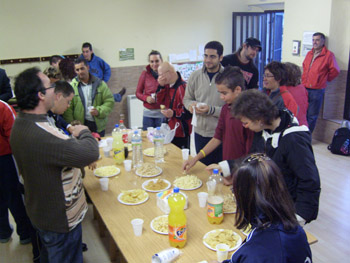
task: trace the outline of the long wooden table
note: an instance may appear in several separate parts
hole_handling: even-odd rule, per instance
[[[150,223],[155,217],[165,214],[157,207],[156,200],[156,193],[149,193],[149,200],[143,204],[132,206],[122,204],[116,199],[122,190],[141,188],[141,184],[149,178],[142,178],[138,176],[133,172],[126,172],[121,164],[117,166],[122,170],[118,176],[110,178],[109,185],[109,190],[105,192],[101,190],[98,178],[94,176],[92,171],[86,169],[86,175],[84,181],[84,185],[100,218],[120,251],[123,255],[127,262],[150,262],[152,255],[165,249],[170,247],[168,240],[168,236],[155,233],[150,227]],[[198,162],[191,170],[190,173],[195,175],[201,179],[203,183],[199,189],[188,191],[184,191],[188,197],[188,207],[185,211],[187,218],[188,235],[187,244],[181,251],[183,252],[177,262],[182,263],[195,262],[199,262],[203,260],[216,260],[216,253],[204,246],[202,239],[205,234],[214,229],[234,229],[234,214],[225,214],[223,223],[219,225],[212,225],[207,221],[206,208],[199,208],[198,202],[197,193],[201,191],[207,191],[205,184],[208,178],[208,174],[204,169],[205,166]],[[163,170],[162,174],[155,178],[161,178],[166,179],[172,183],[177,176],[182,176],[182,157],[180,149],[171,144],[165,146],[167,150],[164,164],[159,165]],[[144,221],[142,236],[138,237],[134,236],[133,230],[130,221],[135,218],[142,218]],[[100,151],[102,157],[97,164],[98,167],[115,164],[112,157],[107,158],[103,156],[103,150]],[[317,238],[307,232],[309,244],[317,242]],[[143,149],[154,146],[143,137]],[[154,158],[144,156],[144,162],[154,162]],[[244,239],[246,237],[238,230],[235,231]],[[229,187],[224,187],[224,192],[230,192]],[[112,259],[114,251],[112,246]]]

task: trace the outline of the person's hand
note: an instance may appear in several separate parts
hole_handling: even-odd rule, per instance
[[[233,183],[232,178],[233,180],[232,176],[233,175],[227,177],[223,177],[223,179],[224,185],[229,186],[227,185],[232,185]]]
[[[88,166],[89,169],[92,170],[96,169],[97,165],[97,162],[94,162],[89,165]]]
[[[196,164],[198,160],[195,158],[191,158],[193,159],[187,160],[183,163],[182,169],[187,172]]]
[[[211,164],[205,168],[208,172],[210,174],[212,173],[214,169],[218,169],[219,171],[220,172],[221,172],[221,168],[220,165],[216,164]]]
[[[161,113],[167,118],[172,118],[173,116],[173,110],[169,109],[165,109],[167,110],[161,110]]]
[[[209,110],[209,106],[207,105],[201,105],[200,107],[196,107],[196,113],[199,114],[204,114],[208,112]]]
[[[197,103],[198,102],[193,102],[190,106],[188,110],[189,110],[192,115],[193,113],[193,106],[196,107]]]
[[[74,137],[78,137],[81,131],[84,130],[89,130],[87,126],[81,125],[74,125],[76,126],[72,126],[72,134]]]
[[[154,99],[150,96],[149,95],[146,99],[147,103],[152,104],[156,103],[155,102],[155,99]]]
[[[95,108],[94,108],[90,110],[90,114],[93,116],[98,116],[99,114],[98,110]]]

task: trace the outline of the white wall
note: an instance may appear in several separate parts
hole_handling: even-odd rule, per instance
[[[170,53],[180,53],[187,52],[191,49],[198,49],[198,45],[214,40],[221,41],[226,50],[231,50],[232,30],[232,12],[248,11],[248,7],[242,0],[220,0],[215,2],[211,0],[102,0],[76,0],[72,1],[64,0],[58,1],[48,0],[44,1],[40,0],[23,1],[19,0],[2,0],[0,8],[0,59],[19,58],[80,53],[82,43],[87,41],[92,43],[96,54],[104,59],[113,67],[140,65],[147,64],[147,54],[153,49],[159,50],[165,57]],[[120,48],[135,48],[135,61],[119,61],[118,52]],[[9,75],[14,75],[23,69],[37,64],[26,64],[2,65],[7,71]],[[40,63],[41,68],[47,67],[48,63]]]
[[[284,31],[282,53],[282,61],[289,61],[301,66],[304,59],[303,55],[297,56],[292,56],[292,40],[302,40],[304,30],[305,31],[318,31],[324,33],[327,38],[326,46],[335,54],[338,63],[341,69],[347,70],[349,57],[350,20],[347,18],[350,11],[350,1],[346,0],[285,0],[285,10]]]

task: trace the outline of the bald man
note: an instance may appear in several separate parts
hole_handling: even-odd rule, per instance
[[[190,138],[191,130],[192,126],[191,125],[192,114],[184,107],[183,102],[183,98],[185,94],[186,82],[182,80],[182,78],[179,72],[176,72],[175,68],[170,64],[168,62],[164,62],[159,66],[158,71],[158,81],[160,85],[160,91],[157,92],[157,100],[166,107],[160,111],[167,118],[167,122],[172,130],[178,122],[179,126],[176,130],[175,136],[172,142],[174,144],[180,148],[189,148],[190,144],[189,142]]]

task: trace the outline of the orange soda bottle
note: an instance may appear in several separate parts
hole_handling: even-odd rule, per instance
[[[168,216],[168,232],[169,242],[172,247],[181,248],[185,246],[187,239],[187,221],[186,216],[184,212],[184,208],[186,203],[186,197],[179,192],[179,188],[175,187],[172,194],[168,197],[168,203],[170,208],[170,212]]]

